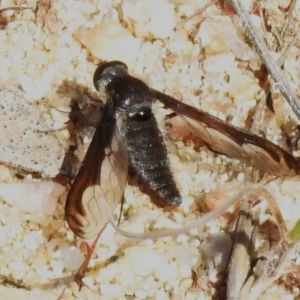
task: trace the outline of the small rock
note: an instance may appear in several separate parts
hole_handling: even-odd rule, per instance
[[[178,274],[177,270],[178,269],[171,265],[166,264],[160,266],[154,271],[154,275],[160,282],[164,282],[164,283],[176,278],[177,278]]]
[[[166,259],[160,253],[145,247],[132,247],[125,250],[124,262],[136,275],[143,276],[147,276],[151,275],[156,268],[167,263]]]
[[[124,62],[130,65],[135,61],[141,46],[141,41],[133,36],[130,31],[124,28],[119,21],[113,21],[115,20],[109,22],[104,20],[104,21],[96,25],[92,28],[85,28],[83,27],[79,28],[75,34],[76,38],[87,48],[89,49],[94,56],[102,60],[119,60]]]

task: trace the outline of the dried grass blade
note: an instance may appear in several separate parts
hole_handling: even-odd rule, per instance
[[[258,34],[252,22],[248,13],[241,2],[241,0],[231,0],[232,3],[237,13],[242,20],[245,26],[246,30],[256,49],[258,53],[262,59],[274,81],[276,85],[291,107],[298,119],[300,120],[300,101],[295,92],[291,88],[285,79],[276,63],[272,58],[265,44],[262,39]]]
[[[242,202],[241,205],[238,218],[236,224],[235,236],[233,248],[229,268],[228,276],[227,295],[227,299],[230,300],[238,299],[241,290],[245,282],[250,269],[251,256],[252,242],[252,235],[255,228],[254,225],[258,222],[258,215],[254,216],[257,218],[256,220],[252,220],[251,211],[251,201],[247,200]]]

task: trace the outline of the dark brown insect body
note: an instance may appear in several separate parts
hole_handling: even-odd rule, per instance
[[[145,83],[128,75],[126,65],[120,62],[111,62],[98,67],[94,75],[94,84],[97,89],[107,95],[107,101],[100,124],[97,129],[82,166],[70,190],[66,204],[66,217],[71,228],[81,237],[88,238],[95,235],[107,221],[108,217],[103,215],[104,208],[99,206],[99,197],[111,205],[112,211],[122,199],[124,189],[126,185],[128,166],[132,168],[135,174],[157,194],[163,201],[173,206],[179,206],[182,201],[169,167],[166,147],[152,110],[152,104],[156,99],[155,95]],[[91,192],[86,195],[88,187],[92,188]],[[99,217],[95,216],[99,213]]]
[[[132,167],[137,176],[147,184],[167,203],[176,206],[180,205],[181,198],[175,184],[168,164],[166,148],[151,109],[152,104],[156,99],[183,118],[189,129],[203,140],[212,151],[249,163],[265,173],[278,177],[292,177],[300,174],[300,162],[287,152],[269,141],[263,138],[229,124],[200,110],[180,102],[173,98],[158,91],[151,89],[144,83],[128,74],[126,64],[119,62],[109,62],[99,66],[94,75],[94,84],[97,90],[104,93],[108,98],[103,110],[102,116],[80,169],[68,195],[65,208],[67,221],[75,234],[83,238],[92,238],[101,230],[108,221],[112,221],[111,214],[122,200],[127,182],[128,166]]]
[[[166,147],[163,138],[151,109],[152,104],[156,99],[155,95],[148,87],[145,83],[127,74],[127,67],[123,64],[119,64],[113,63],[111,67],[105,66],[105,68],[99,67],[94,76],[94,83],[98,90],[105,80],[106,92],[110,100],[114,103],[115,109],[123,114],[124,120],[124,125],[119,129],[125,131],[126,142],[129,160],[129,164],[132,168],[137,176],[153,190],[167,203],[173,206],[177,206],[181,204],[181,197],[175,183],[171,172],[169,166]]]

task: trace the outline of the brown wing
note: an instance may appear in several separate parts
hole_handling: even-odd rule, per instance
[[[109,215],[114,211],[123,198],[123,193],[127,183],[128,165],[128,159],[126,142],[117,129],[115,113],[112,107],[108,103],[104,108],[102,118],[96,130],[81,167],[69,191],[66,202],[65,213],[67,221],[70,227],[75,234],[85,239],[93,238],[104,226],[110,219]],[[108,207],[111,212],[106,212]]]
[[[205,142],[211,150],[225,155],[232,158],[236,158],[246,162],[251,163],[258,169],[266,173],[276,176],[294,176],[300,174],[300,162],[294,157],[283,149],[264,138],[238,128],[227,123],[200,110],[180,102],[172,97],[164,94],[158,91],[154,91],[158,100],[159,100],[167,107],[173,110],[174,112],[183,117],[190,130]]]

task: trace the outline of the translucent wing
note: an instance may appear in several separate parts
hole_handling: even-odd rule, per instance
[[[154,91],[158,100],[159,100],[167,107],[173,110],[174,112],[183,117],[190,130],[205,142],[211,150],[232,158],[236,158],[253,164],[258,169],[266,173],[276,176],[294,176],[300,174],[300,162],[294,157],[283,149],[264,138],[238,128],[227,123],[200,110],[180,102],[173,98],[158,91]]]
[[[104,108],[102,118],[96,130],[81,167],[71,187],[66,200],[65,212],[67,221],[70,227],[75,234],[85,239],[93,238],[103,227],[110,219],[106,209],[108,208],[112,214],[116,207],[121,201],[123,197],[123,193],[127,183],[128,163],[128,159],[126,143],[125,139],[120,134],[117,128],[116,123],[115,111],[111,105],[107,104]]]

